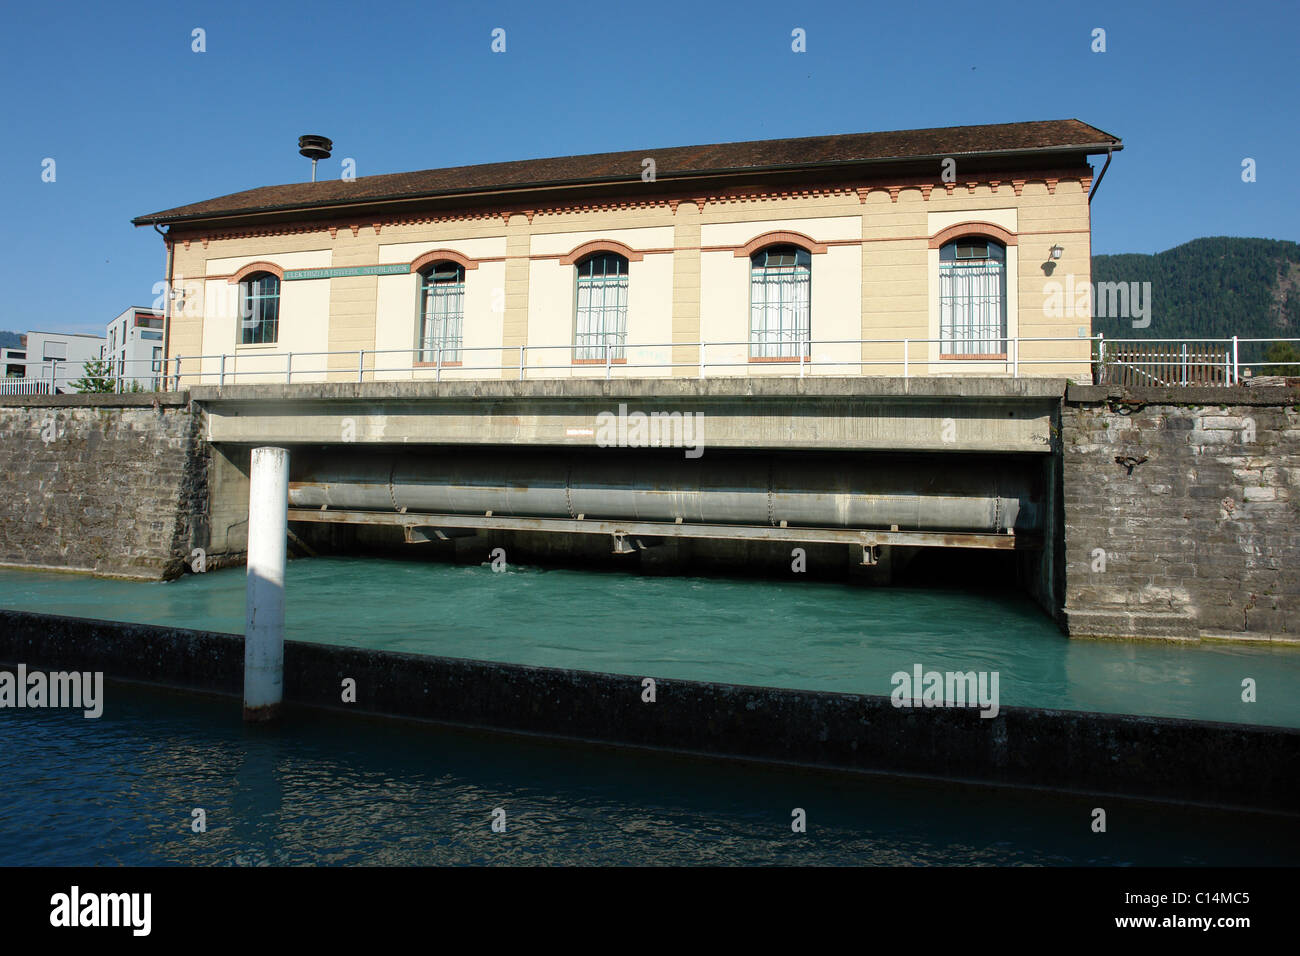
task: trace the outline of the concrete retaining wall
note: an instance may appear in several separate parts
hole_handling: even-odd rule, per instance
[[[103,575],[157,579],[180,575],[193,548],[206,542],[208,447],[201,439],[204,428],[201,412],[192,409],[185,393],[145,393],[121,395],[29,396],[0,398],[0,565],[88,571]]]
[[[285,701],[519,732],[848,771],[880,772],[1297,813],[1300,808],[1300,730],[1182,720],[1005,707],[991,720],[965,709],[896,709],[886,697],[751,687],[677,680],[656,680],[656,702],[644,703],[642,678],[287,642],[285,660]],[[0,661],[49,669],[103,671],[106,676],[230,694],[240,693],[243,662],[242,637],[0,610]],[[356,680],[357,703],[341,704],[343,678]],[[240,719],[239,705],[232,700],[231,721]]]
[[[1070,386],[1062,416],[1066,570],[1064,620],[1071,636],[1246,639],[1264,641],[1300,641],[1300,390],[1283,388],[1114,389]]]

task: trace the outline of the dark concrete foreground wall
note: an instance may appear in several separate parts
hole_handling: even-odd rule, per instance
[[[665,679],[657,681],[657,701],[642,702],[642,675],[623,676],[432,657],[291,642],[286,645],[285,700],[291,702],[594,741],[797,764],[843,771],[871,771],[1120,795],[1296,813],[1300,810],[1300,730],[1181,720],[1004,707],[997,718],[983,719],[972,709],[895,709],[886,697],[772,689]],[[107,676],[238,695],[242,686],[243,639],[238,636],[0,610],[0,661],[54,670],[103,671]],[[357,704],[341,705],[341,681],[356,680]],[[231,701],[231,720],[241,720],[239,704]],[[104,705],[111,716],[111,689]]]
[[[1062,415],[1066,562],[1065,620],[1069,634],[1115,637],[1220,638],[1283,641],[1300,641],[1300,388],[1248,388],[1114,389],[1071,386]]]
[[[194,411],[184,394],[135,394],[0,398],[0,564],[91,571],[98,574],[156,579],[180,574],[193,548],[206,545],[208,446],[202,440],[201,412]]]

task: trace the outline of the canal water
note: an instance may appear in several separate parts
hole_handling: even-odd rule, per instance
[[[1294,819],[1211,812],[1106,799],[1107,832],[1092,833],[1094,798],[830,775],[600,748],[289,708],[280,726],[245,727],[237,701],[114,683],[107,691],[112,704],[97,721],[68,710],[0,711],[0,757],[4,772],[4,798],[0,802],[0,865],[570,864],[1127,865],[1293,865],[1300,861],[1300,827]],[[792,811],[806,812],[807,833],[792,832]],[[193,832],[194,809],[205,811],[206,832]],[[496,809],[504,810],[505,832],[492,832]]]
[[[350,557],[292,561],[287,570],[287,630],[289,639],[455,657],[646,676],[888,695],[893,673],[913,670],[998,671],[1000,704],[1193,718],[1300,727],[1300,648],[1068,641],[1036,605],[1019,593],[897,588],[872,589],[832,583],[669,577],[511,566],[499,574],[489,567]],[[237,568],[192,575],[170,583],[125,582],[62,574],[0,571],[0,606],[42,612],[243,633],[245,572]],[[1242,682],[1255,681],[1257,702],[1242,702]]]

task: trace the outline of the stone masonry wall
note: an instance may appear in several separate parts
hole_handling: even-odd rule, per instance
[[[181,574],[193,547],[207,546],[208,446],[203,440],[202,413],[191,407],[187,394],[168,394],[7,397],[0,399],[0,565],[91,571],[101,575],[159,579]]]
[[[1300,641],[1300,388],[1246,388],[1116,389],[1070,386],[1062,417],[1066,575],[1064,620],[1071,636],[1199,638]]]

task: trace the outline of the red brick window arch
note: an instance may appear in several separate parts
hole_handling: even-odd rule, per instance
[[[258,273],[268,273],[283,281],[284,270],[276,264],[266,261],[256,261],[244,265],[229,278],[229,283],[236,284],[243,282],[249,276]]]

